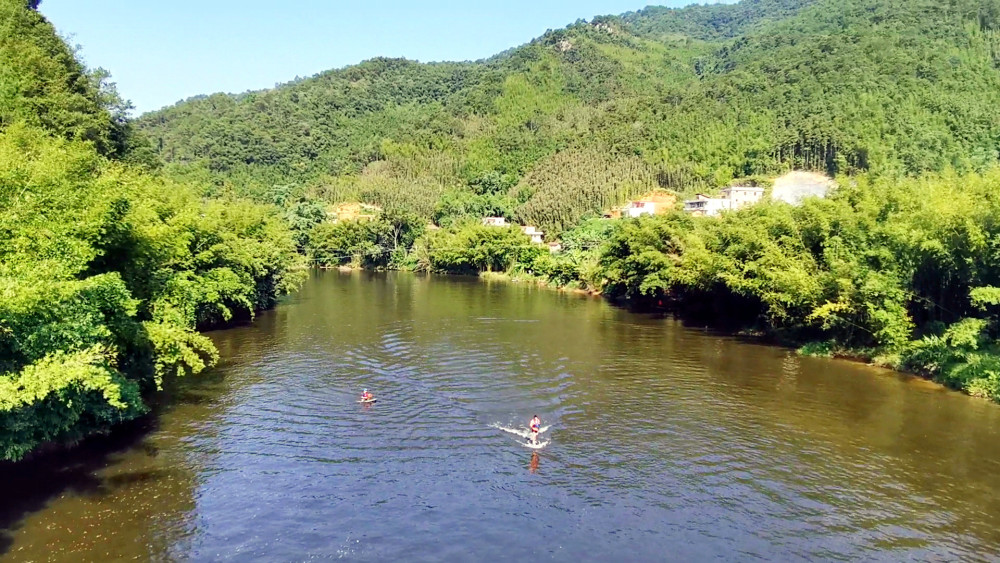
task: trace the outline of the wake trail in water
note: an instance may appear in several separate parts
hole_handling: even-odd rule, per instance
[[[526,439],[530,438],[530,432],[526,429],[505,427],[497,422],[490,427],[512,434],[519,436]],[[545,433],[552,425],[540,427],[539,434]]]
[[[527,429],[506,427],[498,423],[491,425],[491,427],[520,437],[526,441],[521,443],[523,446],[535,449],[541,449],[548,445],[550,441],[538,442],[533,443],[530,439],[530,433]],[[551,426],[551,425],[539,428],[539,434],[546,432]]]

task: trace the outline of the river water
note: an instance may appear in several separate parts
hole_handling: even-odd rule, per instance
[[[171,385],[151,418],[72,451],[1,471],[0,552],[10,560],[106,561],[110,559],[272,561],[316,559],[444,561],[535,559],[562,561],[599,560],[982,560],[1000,557],[1000,407],[915,380],[853,363],[800,357],[790,351],[721,337],[668,318],[628,312],[597,299],[528,287],[458,278],[389,274],[316,272],[302,291],[249,326],[209,334],[221,350],[222,364],[210,373]],[[493,425],[524,426],[534,413],[550,426],[548,447],[536,452]],[[367,408],[355,400],[365,386],[380,400]]]

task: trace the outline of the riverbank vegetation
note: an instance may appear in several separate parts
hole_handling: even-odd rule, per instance
[[[620,223],[600,255],[600,270],[606,295],[642,301],[666,302],[684,314],[766,332],[793,343],[812,342],[811,350],[865,357],[899,368],[925,375],[977,395],[1000,399],[997,310],[1000,299],[1000,231],[996,221],[1000,208],[1000,172],[995,170],[983,175],[953,173],[901,180],[846,179],[830,199],[809,199],[797,207],[782,203],[758,205],[715,219],[670,215]]]
[[[273,305],[277,297],[295,286],[298,258],[291,232],[274,208],[238,199],[205,199],[203,189],[157,175],[158,157],[126,118],[127,105],[119,99],[103,71],[87,72],[45,19],[23,0],[0,0],[0,140],[0,412],[0,459],[15,460],[44,444],[72,441],[145,413],[145,396],[159,387],[165,377],[201,371],[218,357],[210,340],[195,330],[249,317],[256,311]]]

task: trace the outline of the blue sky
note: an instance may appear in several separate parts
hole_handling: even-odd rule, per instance
[[[507,0],[503,2],[462,1],[342,0],[207,0],[138,1],[134,0],[43,0],[39,9],[72,44],[82,46],[80,53],[88,66],[109,69],[123,97],[131,100],[140,114],[198,94],[254,90],[378,56],[402,56],[420,61],[473,60],[487,57],[579,19],[640,9],[650,2],[642,0]],[[691,0],[665,0],[655,3],[672,6],[688,5]]]

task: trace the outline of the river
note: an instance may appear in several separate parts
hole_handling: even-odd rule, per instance
[[[811,560],[994,559],[1000,556],[1000,408],[915,379],[849,362],[799,357],[793,352],[686,327],[677,320],[615,308],[600,299],[502,283],[404,274],[316,272],[300,292],[249,326],[210,333],[222,353],[219,368],[168,386],[152,417],[73,450],[1,471],[0,552],[10,560],[102,561],[116,558],[145,560],[280,561],[314,559],[445,561],[534,559],[651,561],[724,559]],[[533,413],[541,416],[549,445],[536,452],[493,425],[523,426]],[[380,399],[370,407],[355,402],[364,386]]]

